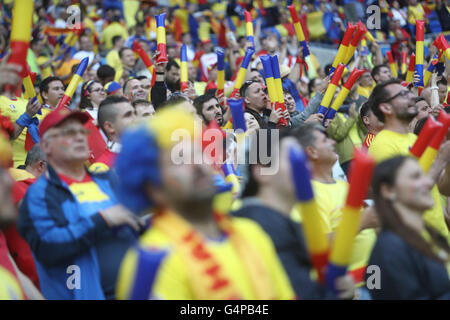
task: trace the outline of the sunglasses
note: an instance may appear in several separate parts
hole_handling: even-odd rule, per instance
[[[401,97],[407,97],[411,92],[407,90],[402,90],[393,96],[382,101],[382,103],[385,103],[390,101],[400,96]]]

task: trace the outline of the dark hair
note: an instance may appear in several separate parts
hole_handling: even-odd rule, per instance
[[[180,67],[176,61],[174,59],[170,58],[169,57],[168,62],[166,65],[166,71],[169,71],[172,67],[173,66],[178,69],[180,69]]]
[[[48,93],[49,88],[49,84],[54,81],[59,81],[63,83],[61,79],[58,77],[54,76],[50,76],[41,81],[40,86],[39,85],[40,92],[44,92]]]
[[[362,122],[364,123],[363,118],[365,116],[369,116],[371,111],[371,108],[368,102],[367,101],[363,103],[360,108],[360,117]]]
[[[372,187],[374,198],[376,212],[382,227],[390,230],[400,236],[401,238],[423,254],[442,262],[441,258],[434,252],[430,244],[416,231],[407,226],[401,218],[396,210],[393,206],[391,201],[385,198],[381,194],[381,188],[383,185],[394,186],[397,180],[399,171],[406,161],[416,161],[412,158],[407,156],[396,156],[378,164],[374,171],[372,183]],[[426,224],[426,229],[432,238],[433,242],[448,253],[450,248],[446,240],[435,230]]]
[[[124,38],[120,35],[116,35],[112,37],[112,43],[114,47],[118,41]]]
[[[240,94],[243,99],[246,96],[247,90],[250,86],[251,85],[255,83],[259,83],[258,81],[250,80],[246,80],[242,85],[239,91]]]
[[[124,82],[123,89],[124,94],[126,92],[126,88],[131,80],[135,80],[136,78],[133,77],[128,79]]]
[[[390,79],[390,80],[382,82],[376,85],[371,94],[369,98],[368,103],[370,104],[371,108],[372,111],[375,115],[381,122],[385,122],[385,117],[379,107],[382,102],[389,96],[389,93],[387,89],[386,91],[386,87],[392,84],[401,84],[401,81],[397,79]]]
[[[314,146],[316,138],[315,139],[314,132],[316,130],[325,133],[324,129],[321,125],[314,123],[305,123],[305,124],[293,130],[293,136],[296,138],[303,148],[305,148],[309,146]]]
[[[27,154],[25,162],[25,167],[30,166],[28,165],[33,165],[39,161],[44,160],[45,162],[47,158],[39,143],[36,143]]]
[[[421,101],[425,101],[426,103],[426,99],[424,97],[420,96],[416,97],[415,97],[414,101],[416,102],[414,103],[417,103]]]
[[[448,84],[447,80],[444,78],[440,79],[442,80],[437,81],[437,85],[440,86],[438,85],[443,85],[447,86]]]
[[[132,102],[132,106],[135,108],[139,105],[149,105],[153,104],[149,101],[144,99],[137,99]]]
[[[246,164],[243,169],[245,173],[245,186],[242,194],[242,198],[256,196],[259,191],[259,185],[253,173],[253,168],[257,165],[265,167],[271,166],[273,153],[280,150],[281,142],[284,138],[293,136],[293,130],[289,128],[278,129],[279,134],[279,138],[274,141],[278,145],[272,145],[271,135],[273,130],[266,130],[258,131],[258,133],[251,137],[245,157]],[[262,155],[266,153],[267,158],[270,159],[268,163],[263,163]],[[267,152],[263,152],[262,148],[266,148]]]
[[[308,84],[308,89],[310,95],[313,91],[313,88],[316,84],[316,82],[318,79],[319,78],[314,78],[310,80]]]
[[[108,96],[107,98],[100,103],[98,110],[98,125],[102,130],[106,135],[106,133],[104,129],[104,124],[106,121],[113,122],[117,116],[118,112],[118,108],[116,108],[116,105],[120,103],[129,103],[128,99],[122,96]]]
[[[106,64],[101,66],[100,66],[97,71],[97,76],[99,79],[102,82],[110,79],[112,78],[113,80],[115,76],[115,69],[110,66]],[[105,82],[103,85],[106,84]]]
[[[100,81],[94,80],[89,80],[91,81],[86,81],[83,85],[81,89],[81,97],[79,105],[79,108],[83,110],[84,109],[93,109],[93,106],[91,101],[88,96],[88,93],[91,93],[92,88],[94,83],[98,83],[101,85]]]
[[[140,80],[149,79],[147,76],[141,75],[142,76],[138,76],[133,79],[135,79],[139,80],[140,82]]]
[[[372,69],[371,74],[372,78],[375,79],[375,76],[380,74],[382,68],[384,67],[389,69],[391,68],[387,65],[385,64],[381,64],[376,66]]]
[[[205,95],[198,96],[198,97],[194,99],[193,103],[198,115],[200,115],[206,123],[207,121],[204,117],[202,111],[204,103],[205,103],[211,100],[211,99],[215,99],[218,103],[219,102],[217,98],[214,94],[208,93],[203,94]]]
[[[428,117],[424,117],[426,118],[423,118],[419,120],[418,120],[416,124],[413,132],[415,133],[413,134],[419,135],[421,131],[425,124],[425,123],[428,119]]]
[[[134,51],[130,48],[128,47],[122,47],[119,51],[119,56],[121,59],[125,50],[129,50]]]
[[[177,95],[170,97],[170,98],[162,103],[158,108],[158,110],[171,106],[174,106],[182,103],[186,101],[190,101],[190,99],[185,97],[181,95]],[[176,91],[175,93],[177,93]]]

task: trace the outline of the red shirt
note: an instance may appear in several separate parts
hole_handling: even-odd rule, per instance
[[[8,249],[11,256],[14,260],[17,266],[33,283],[39,290],[40,288],[39,278],[37,273],[34,259],[30,248],[27,242],[20,235],[17,230],[16,223],[4,230],[4,238]],[[14,182],[12,193],[13,193],[13,200],[16,205],[22,200],[29,186],[37,180],[34,178]]]
[[[92,117],[91,116],[91,120],[90,120],[84,124],[85,129],[89,130],[90,132],[89,136],[88,137],[88,143],[90,150],[91,151],[89,160],[91,164],[97,162],[96,158],[97,160],[101,155],[107,148],[106,142],[102,136],[100,132],[100,129],[95,125],[94,125]]]

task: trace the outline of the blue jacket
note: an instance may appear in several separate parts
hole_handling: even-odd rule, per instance
[[[117,200],[113,190],[113,181],[110,173],[91,174],[92,179],[109,198],[107,201],[90,202],[88,207],[78,202],[66,183],[61,180],[53,168],[49,166],[48,171],[44,174],[28,189],[21,206],[17,225],[19,233],[28,243],[33,253],[43,295],[48,299],[97,299],[114,298],[114,289],[120,262],[129,246],[133,244],[137,236],[127,227],[122,227],[118,230],[110,229],[98,211],[117,204]],[[73,265],[78,266],[79,274],[79,286],[72,286],[78,284],[74,279]]]

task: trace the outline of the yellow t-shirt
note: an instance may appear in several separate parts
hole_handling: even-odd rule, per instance
[[[24,113],[26,112],[26,107],[28,100],[21,98],[19,98],[12,100],[4,96],[0,96],[0,113],[5,116],[9,117],[12,123],[15,123],[18,118]],[[27,152],[25,149],[25,142],[26,138],[27,128],[24,129],[17,139],[14,140],[12,144],[13,148],[13,154],[14,168],[25,163]],[[42,108],[42,115],[36,114],[36,117],[41,121],[50,111],[50,109]]]
[[[4,268],[0,266],[0,300],[25,300],[20,286],[16,279]]]
[[[151,227],[140,239],[140,245],[145,248],[152,248],[168,250],[168,253],[160,264],[152,290],[152,296],[169,300],[195,300],[196,298],[190,287],[189,272],[180,254],[171,245],[171,241],[166,234],[155,227]],[[249,219],[239,218],[232,218],[233,227],[241,232],[260,254],[268,269],[277,299],[291,299],[295,296],[286,273],[278,258],[273,244],[270,239],[258,225]],[[250,280],[243,263],[229,240],[226,238],[221,241],[208,240],[207,247],[224,269],[224,272],[244,299],[256,299]],[[136,269],[135,248],[129,250],[122,263],[118,281],[117,292],[118,299],[129,299],[129,292],[136,279],[132,279]]]
[[[104,48],[107,50],[111,50],[113,47],[112,42],[112,38],[117,35],[122,36],[123,40],[128,38],[128,34],[127,30],[124,26],[117,22],[113,22],[105,28],[102,32],[101,39],[100,37],[100,42],[104,44]]]
[[[367,99],[369,98],[373,88],[372,87],[368,88],[370,87],[363,87],[358,85],[357,90],[357,92],[358,94],[363,96],[367,98]]]
[[[38,57],[37,58],[37,62],[40,68],[41,72],[41,78],[44,79],[51,76],[53,72],[52,69],[52,68],[50,65],[45,68],[41,68],[41,65],[45,64],[49,59],[48,57],[44,56],[40,56]]]
[[[110,50],[106,57],[106,64],[107,64],[113,68],[116,72],[115,78],[114,81],[119,82],[117,81],[121,78],[123,71],[123,67],[118,51],[114,50]]]
[[[344,207],[348,191],[349,184],[347,182],[337,179],[335,184],[328,184],[312,180],[311,180],[316,201],[321,221],[327,233],[335,232],[340,222],[342,214],[342,208]],[[354,270],[366,266],[370,257],[371,252],[376,240],[376,232],[372,229],[365,229],[356,235],[353,245],[352,254],[349,266],[349,270]],[[296,211],[295,206],[291,216],[295,221],[301,222],[301,213]]]
[[[374,158],[377,163],[398,155],[402,155],[405,156],[410,155],[409,148],[413,146],[417,138],[415,134],[411,133],[405,134],[401,134],[387,130],[383,130],[378,134],[376,135],[368,151]],[[424,213],[424,220],[430,225],[439,231],[445,237],[449,238],[449,232],[445,222],[441,200],[440,193],[436,184],[430,192],[435,204],[432,209],[428,210]]]

